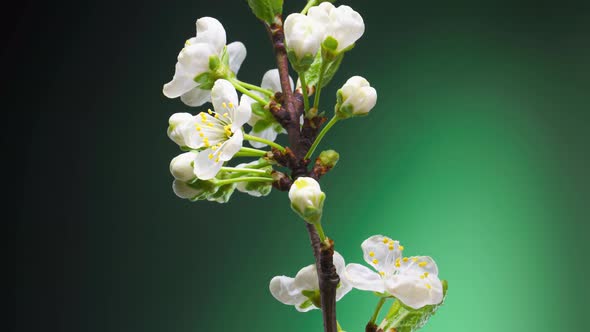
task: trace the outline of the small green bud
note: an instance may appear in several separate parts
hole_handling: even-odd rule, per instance
[[[332,168],[336,165],[339,160],[339,153],[333,150],[326,150],[321,152],[318,158],[321,164],[326,167],[331,168]]]

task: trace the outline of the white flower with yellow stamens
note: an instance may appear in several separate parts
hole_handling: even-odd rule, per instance
[[[194,173],[200,179],[205,180],[212,179],[221,168],[224,162],[229,160],[242,148],[243,139],[242,126],[250,119],[251,111],[247,103],[238,103],[238,96],[236,90],[229,81],[221,79],[216,81],[211,91],[212,104],[215,111],[210,110],[198,114],[192,118],[191,125],[185,125],[183,134],[187,146],[195,150],[206,148],[199,152],[194,163]]]
[[[283,276],[277,276],[272,279],[269,286],[271,294],[279,301],[285,304],[294,306],[299,312],[305,312],[321,307],[318,276],[317,273],[316,265],[312,264],[301,269],[294,278]],[[340,283],[337,288],[336,293],[336,301],[338,301],[353,288],[343,274],[345,267],[345,262],[342,256],[338,252],[334,252],[333,259],[333,263],[340,278]]]
[[[402,257],[403,246],[399,242],[381,235],[375,235],[364,241],[361,246],[364,254],[365,261],[374,268],[377,272],[359,264],[350,264],[346,266],[346,277],[354,288],[382,293],[387,293],[397,298],[406,305],[417,310],[426,305],[439,304],[443,299],[443,287],[438,275],[437,265],[431,257],[426,256]]]
[[[222,25],[217,19],[209,17],[204,17],[196,20],[196,28],[197,32],[196,36],[187,40],[184,47],[179,53],[174,76],[171,82],[164,85],[163,90],[164,95],[170,98],[175,98],[180,97],[183,102],[190,106],[199,106],[210,100],[210,90],[200,88],[200,83],[196,82],[195,78],[200,75],[210,71],[210,61],[211,57],[223,58],[224,52],[227,52],[229,68],[236,75],[240,67],[246,56],[246,47],[240,42],[233,42],[226,46],[226,33]]]

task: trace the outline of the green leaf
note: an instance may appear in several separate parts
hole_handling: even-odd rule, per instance
[[[319,80],[320,72],[322,68],[322,63],[326,60],[322,59],[321,52],[318,52],[313,62],[308,70],[304,73],[306,82],[309,86],[316,86],[317,90],[317,84]],[[338,70],[344,56],[344,53],[340,53],[333,61],[329,62],[326,66],[324,75],[322,81],[322,88],[326,86],[331,80],[335,74]]]
[[[256,17],[265,22],[271,25],[274,21],[276,16],[282,14],[283,0],[248,0],[249,5]]]
[[[444,297],[443,300],[439,305],[428,305],[418,309],[413,309],[401,304],[399,310],[392,316],[388,318],[389,322],[394,323],[390,327],[395,327],[397,332],[414,332],[422,328],[435,313],[444,303]],[[448,284],[446,280],[443,280],[443,293],[446,298]],[[395,303],[401,303],[398,299]]]

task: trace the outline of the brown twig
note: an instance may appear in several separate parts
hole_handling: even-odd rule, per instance
[[[292,181],[301,176],[310,176],[308,169],[309,160],[304,157],[317,135],[321,126],[326,121],[322,116],[304,120],[303,129],[300,123],[300,117],[304,112],[302,94],[292,91],[289,78],[289,65],[285,43],[281,17],[277,16],[273,25],[265,24],[275,52],[280,79],[282,92],[275,94],[275,101],[271,102],[269,109],[277,121],[288,131],[289,145],[284,152],[272,149],[273,159],[283,166],[291,169],[291,179],[286,178],[284,174],[274,173],[275,181],[272,185],[281,190],[288,190]],[[318,233],[312,224],[306,223],[307,228],[314,253],[319,282],[324,328],[324,332],[337,332],[336,309],[336,290],[340,280],[333,263],[334,245],[333,240],[327,239],[321,243]],[[321,171],[317,170],[314,174],[318,178],[330,169]]]
[[[315,228],[312,224],[306,223],[307,228],[316,261],[316,268],[318,272],[319,285],[320,291],[323,316],[324,332],[337,332],[336,307],[336,293],[337,287],[340,281],[339,277],[333,264],[334,244],[332,240],[328,239],[324,242],[320,242],[318,234]]]

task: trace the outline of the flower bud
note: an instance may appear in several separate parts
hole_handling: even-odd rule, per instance
[[[355,116],[363,116],[368,114],[375,105],[377,100],[377,93],[375,89],[371,87],[368,81],[362,77],[358,76],[353,76],[347,80],[347,81],[337,93],[337,97],[338,101],[335,110],[337,115],[341,118],[347,118]]]
[[[319,183],[311,177],[300,177],[293,183],[289,191],[289,198],[291,202],[291,208],[306,221],[313,224],[320,222],[325,198],[325,194],[321,190]]]
[[[333,168],[337,163],[339,159],[339,153],[333,150],[326,150],[321,152],[318,158],[322,166],[328,167],[329,168]]]
[[[336,44],[333,50],[336,54],[347,50],[353,47],[354,43],[363,35],[365,28],[364,22],[360,14],[348,6],[344,5],[337,7],[328,2],[323,2],[319,5],[309,9],[308,16],[313,18],[325,27],[325,34],[322,38],[327,38],[332,37],[334,40],[330,42],[332,45],[335,40]]]
[[[304,71],[311,65],[324,37],[324,26],[318,21],[311,17],[299,13],[295,13],[288,16],[284,24],[285,41],[289,52],[289,57],[296,71]]]
[[[173,176],[178,180],[185,181],[194,180],[195,176],[193,167],[197,154],[193,152],[187,152],[176,156],[178,157],[173,158],[170,164],[170,171]]]
[[[178,180],[174,180],[173,185],[173,190],[176,195],[181,198],[186,199],[193,200],[202,195],[206,191],[202,188],[196,188],[182,181]]]
[[[167,132],[169,138],[181,147],[186,146],[185,139],[183,134],[183,130],[186,126],[186,125],[192,121],[194,117],[189,113],[176,113],[169,117],[169,126]]]

